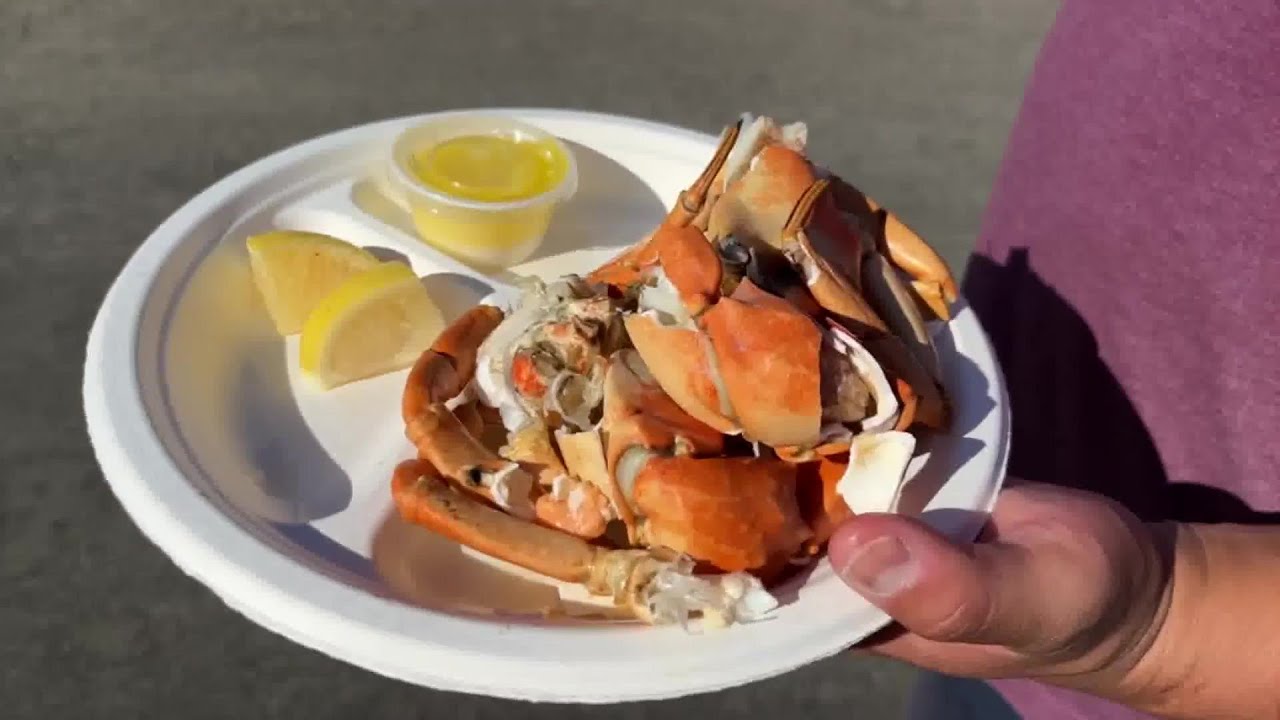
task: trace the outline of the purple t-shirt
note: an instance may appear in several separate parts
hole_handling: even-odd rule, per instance
[[[1028,86],[965,283],[965,291],[992,337],[1010,385],[1014,429],[1010,475],[1090,489],[1118,499],[1147,519],[1280,523],[1280,0],[1064,0]],[[1026,718],[1128,719],[1143,716],[1075,694],[1023,681],[994,684]]]

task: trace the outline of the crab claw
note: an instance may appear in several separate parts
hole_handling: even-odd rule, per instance
[[[763,458],[672,458],[656,457],[649,460],[637,475],[634,492],[636,505],[645,519],[645,531],[650,544],[668,547],[727,572],[768,570],[783,566],[812,535],[796,504],[795,467],[779,460]]]
[[[657,250],[651,241],[654,235],[649,235],[639,242],[630,246],[618,255],[585,276],[585,281],[594,285],[601,284],[618,288],[626,288],[642,280],[647,269],[657,263]]]
[[[827,310],[857,326],[880,331],[888,330],[902,340],[935,380],[940,377],[936,354],[926,322],[916,298],[887,258],[877,248],[873,238],[866,236],[858,224],[849,221],[838,205],[840,181],[828,177],[813,182],[799,200],[784,232],[784,251],[803,267],[813,295]]]
[[[704,234],[697,227],[666,222],[661,225],[641,244],[634,246],[586,276],[586,281],[623,288],[646,281],[660,266],[666,279],[678,288],[681,301],[687,305],[689,312],[696,314],[712,301],[719,290],[722,271],[720,259]]]
[[[601,429],[605,439],[605,464],[615,487],[608,493],[617,503],[620,518],[627,527],[629,536],[634,541],[636,534],[633,494],[635,475],[645,459],[659,454],[708,455],[719,453],[723,448],[723,435],[685,412],[661,388],[635,350],[621,350],[610,357],[605,377]]]
[[[761,289],[745,277],[729,297],[724,297],[697,318],[652,312],[629,316],[625,322],[633,344],[663,391],[691,416],[724,434],[741,434],[748,440],[776,447],[817,443],[820,428],[819,355],[821,331],[812,318],[789,302]]]
[[[826,191],[829,186],[826,180],[816,180],[801,193],[780,233],[777,247],[803,274],[810,293],[824,309],[858,327],[884,332],[889,329],[882,318],[862,294],[855,283],[861,274],[862,256],[857,229],[838,212]]]
[[[753,216],[760,206],[758,196],[762,187],[768,192],[776,183],[775,175],[791,178],[795,197],[814,179],[802,155],[807,139],[807,128],[801,123],[780,126],[770,118],[745,115],[726,128],[709,163],[691,186],[682,192],[663,222],[663,226],[691,226],[706,231],[713,241],[729,234],[721,231],[743,215]],[[649,235],[585,277],[589,283],[625,287],[641,281],[644,269],[657,262],[656,250],[652,245],[653,235]],[[778,196],[766,211],[773,213],[772,222],[780,227],[795,199]],[[752,196],[749,202],[743,203],[746,195]]]
[[[955,303],[959,294],[956,282],[948,266],[935,249],[895,215],[843,179],[834,175],[830,177],[834,197],[841,210],[857,218],[874,234],[876,248],[896,266],[912,278],[911,285],[918,299],[937,319],[950,320],[950,304]]]
[[[722,192],[727,159],[739,143],[743,122],[740,120],[724,129],[720,142],[710,161],[701,174],[690,187],[682,191],[658,230],[626,249],[621,253],[586,276],[585,281],[594,284],[603,284],[616,287],[626,287],[642,280],[645,270],[657,263],[658,255],[654,239],[664,229],[691,226],[704,230],[709,210]]]
[[[699,319],[698,324],[709,338],[734,417],[746,439],[774,447],[793,445],[812,446],[820,437],[821,409],[819,359],[822,333],[811,318],[783,299],[762,290],[748,279],[743,279],[731,297],[723,298]]]
[[[655,314],[628,315],[624,321],[627,332],[638,353],[642,356],[656,381],[677,404],[694,418],[721,433],[736,434],[739,430],[728,404],[728,396],[719,369],[715,364],[709,339],[694,327],[663,324],[661,317]]]
[[[623,321],[628,335],[658,384],[684,410],[699,421],[722,433],[736,433],[739,429],[729,416],[731,412],[708,339],[700,332],[693,320],[718,299],[723,275],[721,260],[712,246],[695,227],[674,228],[667,226],[655,234],[658,262],[649,273],[653,284],[642,289],[639,298],[639,313],[626,316]]]
[[[824,178],[813,183],[798,203],[785,231],[788,254],[803,267],[813,296],[847,329],[853,332],[892,375],[906,380],[916,397],[915,420],[925,426],[940,430],[949,420],[949,409],[941,388],[937,354],[925,321],[901,279],[885,258],[865,241],[854,224],[846,222],[833,203],[830,180]]]
[[[723,271],[720,257],[701,231],[691,226],[676,226],[666,225],[659,229],[653,239],[657,252],[657,262],[666,277],[674,287],[685,310],[690,316],[696,317],[717,300],[720,291]]]

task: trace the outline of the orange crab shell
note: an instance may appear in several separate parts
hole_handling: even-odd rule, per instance
[[[483,340],[499,325],[505,316],[502,310],[492,305],[478,305],[462,315],[441,332],[429,349],[421,354],[410,371],[402,397],[402,416],[408,424],[430,404],[445,402],[457,396],[470,381],[475,371],[476,351]]]
[[[725,189],[724,193],[712,207],[708,222],[708,238],[716,240],[741,232],[774,245],[780,237],[792,210],[803,193],[815,180],[814,168],[803,154],[778,143],[769,143],[759,151],[752,166],[739,178]]]
[[[687,413],[664,392],[641,362],[638,355],[626,350],[613,354],[606,369],[602,426],[607,439],[606,455],[609,471],[613,472],[618,458],[629,447],[637,445],[653,449],[668,449],[674,447],[678,438],[687,441],[694,452],[701,454],[716,454],[723,451],[724,436]]]
[[[632,506],[618,480],[619,461],[628,450],[636,446],[659,452],[673,451],[680,442],[688,443],[687,450],[696,455],[716,455],[723,451],[724,436],[683,411],[656,383],[643,365],[635,351],[623,350],[611,356],[605,375],[604,401],[601,428],[604,439],[605,463],[611,483],[608,494],[616,507],[631,541],[637,541],[637,528]]]
[[[651,241],[656,247],[657,263],[677,290],[680,300],[689,314],[695,317],[716,301],[720,291],[723,269],[720,259],[704,234],[694,226],[668,226],[661,227]]]
[[[792,557],[812,535],[797,506],[795,467],[775,459],[734,457],[730,458],[652,458],[637,477],[634,492],[636,506],[646,518],[646,528],[651,544],[668,547],[726,572],[757,571]]]
[[[854,515],[836,488],[848,468],[849,458],[847,453],[841,456],[821,457],[816,461],[797,465],[797,500],[801,514],[812,531],[812,535],[805,543],[804,549],[810,555],[818,553],[839,524]]]
[[[722,433],[737,432],[737,424],[723,413],[726,400],[721,398],[720,391],[711,375],[716,371],[711,365],[709,340],[697,331],[681,327],[668,327],[645,315],[630,315],[623,321],[632,343],[644,359],[655,379],[672,399],[691,416]]]
[[[746,439],[772,446],[812,446],[820,437],[821,406],[819,361],[821,331],[811,318],[783,299],[765,292],[745,278],[731,297],[723,298],[699,319],[699,324],[711,341],[732,409]]]

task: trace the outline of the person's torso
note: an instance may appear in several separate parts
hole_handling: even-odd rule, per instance
[[[1169,517],[1186,521],[1280,522],[1280,162],[1280,4],[1275,0],[1065,0],[1032,77],[966,278],[966,293],[997,347],[1009,386],[1015,425],[1010,475],[1086,488],[1118,498],[1146,518]],[[999,686],[1028,717],[1137,717],[1023,682]]]

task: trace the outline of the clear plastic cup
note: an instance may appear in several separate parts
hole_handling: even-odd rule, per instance
[[[394,139],[386,180],[395,198],[409,213],[419,238],[427,244],[480,269],[501,270],[524,261],[541,246],[556,207],[576,194],[578,181],[576,161],[572,153],[559,138],[533,125],[497,114],[468,113],[442,116],[407,128]],[[536,195],[508,201],[490,202],[446,193],[421,181],[412,170],[413,155],[443,142],[470,135],[495,135],[520,141],[531,140],[542,141],[562,156],[564,169],[557,184]]]

